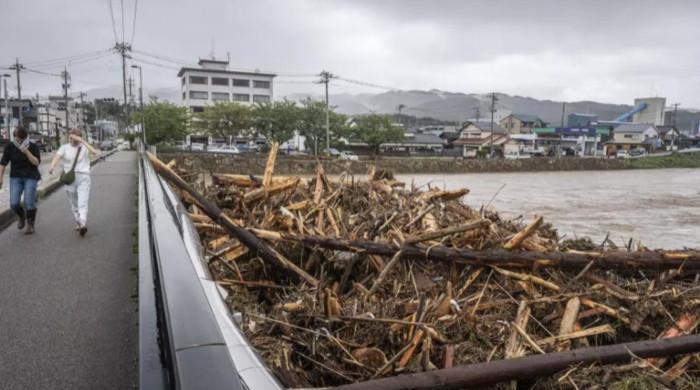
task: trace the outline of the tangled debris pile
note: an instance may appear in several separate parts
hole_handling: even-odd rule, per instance
[[[651,251],[642,247],[632,252],[594,246],[589,240],[560,243],[556,231],[539,217],[528,225],[501,219],[496,212],[468,207],[461,200],[469,190],[445,191],[437,189],[417,190],[395,180],[390,173],[372,168],[365,180],[347,176],[327,177],[320,164],[314,178],[272,177],[277,147],[272,148],[264,177],[215,173],[205,186],[204,174],[177,172],[226,213],[222,216],[207,215],[203,204],[187,192],[177,189],[200,235],[213,276],[230,291],[228,302],[233,311],[244,313],[240,327],[279,380],[288,387],[326,387],[411,372],[622,342],[672,337],[698,332],[700,297],[700,256],[694,251]],[[654,382],[684,386],[700,385],[700,359],[697,354],[678,358],[639,360],[622,367],[576,367],[558,377],[547,379],[546,386],[569,388],[607,386],[631,374],[652,378]],[[267,256],[222,226],[222,222],[240,227],[265,241],[272,249]],[[166,165],[155,161],[162,169],[176,169],[173,163]]]

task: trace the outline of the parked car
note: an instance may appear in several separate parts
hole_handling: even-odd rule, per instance
[[[639,157],[644,156],[648,153],[647,152],[644,148],[636,148],[629,151],[629,155],[632,157]]]
[[[100,150],[107,151],[114,149],[115,145],[114,141],[110,140],[105,140],[100,143]]]
[[[240,153],[239,149],[235,146],[231,146],[223,144],[223,145],[219,144],[217,145],[212,145],[212,146],[208,148],[208,152],[215,153],[234,154],[238,154]]]
[[[328,148],[330,149],[324,149],[323,153],[326,154],[327,154],[333,157],[337,157],[340,155],[340,151],[338,149],[332,148]]]
[[[341,160],[358,161],[359,157],[354,153],[350,151],[343,151],[339,153],[338,158]]]
[[[41,152],[51,152],[53,148],[50,140],[46,139],[47,138],[42,135],[37,133],[30,133],[29,136],[30,141],[36,144],[39,148]]]
[[[236,145],[240,153],[255,153],[259,150],[258,149],[257,145],[240,144]]]
[[[622,159],[630,158],[630,155],[628,151],[624,149],[622,149],[617,151],[616,156],[618,158],[624,158]]]
[[[206,146],[202,143],[191,143],[189,147],[189,150],[194,151],[204,151],[205,147]]]

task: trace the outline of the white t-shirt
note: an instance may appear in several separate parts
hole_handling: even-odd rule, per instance
[[[89,174],[90,172],[90,166],[89,152],[85,146],[76,146],[69,144],[63,144],[56,153],[61,159],[60,161],[62,165],[64,172],[70,171],[74,162],[78,148],[80,147],[80,154],[75,168],[75,172]]]

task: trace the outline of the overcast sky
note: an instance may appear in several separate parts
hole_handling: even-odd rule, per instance
[[[583,1],[365,0],[266,0],[244,1],[206,0],[139,0],[135,32],[132,38],[135,0],[124,0],[124,39],[131,42],[144,71],[144,83],[148,89],[180,87],[176,75],[179,61],[191,63],[214,52],[218,59],[230,54],[232,67],[280,72],[276,85],[276,97],[293,92],[321,93],[321,86],[311,83],[314,77],[290,77],[315,74],[325,68],[346,78],[401,89],[434,89],[470,93],[502,92],[545,99],[573,101],[586,100],[630,104],[635,96],[666,96],[669,103],[680,102],[682,106],[700,108],[700,1],[620,0]],[[106,50],[114,46],[115,38],[122,40],[121,0],[112,0],[115,22],[113,30],[109,0],[0,0],[0,67],[6,67],[18,57],[29,69],[58,74],[66,61],[38,62]],[[74,91],[121,84],[121,62],[117,55],[80,57],[68,64]],[[22,95],[60,93],[60,78],[26,71],[22,75]],[[337,80],[331,92],[383,92],[380,88],[363,87]],[[10,94],[15,94],[14,75],[10,84]]]

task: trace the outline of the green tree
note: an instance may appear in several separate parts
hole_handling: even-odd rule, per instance
[[[152,99],[144,108],[143,116],[145,121],[146,135],[148,143],[153,144],[176,140],[183,140],[187,133],[187,129],[188,113],[187,108],[178,106],[169,102],[160,102]],[[140,112],[132,113],[131,120],[132,124],[142,124],[142,116]]]
[[[236,103],[221,102],[211,106],[205,107],[204,111],[195,116],[197,120],[193,122],[194,126],[199,130],[209,134],[214,137],[222,137],[237,136],[249,129],[251,125],[251,109],[247,106]]]
[[[403,141],[404,133],[403,129],[392,125],[391,117],[387,115],[373,114],[368,115],[356,118],[356,126],[351,128],[349,131],[353,140],[364,142],[370,146],[378,155],[380,145],[384,143]]]
[[[252,110],[252,123],[255,130],[266,138],[268,142],[277,142],[282,143],[291,139],[299,126],[300,122],[300,109],[294,102],[286,100],[274,102],[260,102],[255,105]]]
[[[302,103],[300,118],[299,133],[305,137],[305,145],[307,149],[313,151],[315,155],[326,148],[326,124],[325,120],[326,116],[326,107],[324,102],[310,99],[306,99]],[[331,146],[337,145],[339,137],[343,135],[344,125],[346,118],[344,115],[334,112],[332,108],[329,111],[329,124],[330,142]]]

